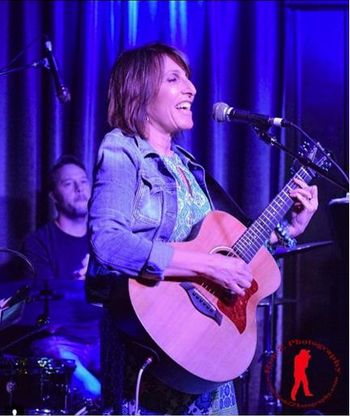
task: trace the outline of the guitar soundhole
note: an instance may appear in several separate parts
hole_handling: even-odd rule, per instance
[[[217,246],[219,247],[215,247],[214,249],[210,251],[210,254],[220,254],[226,256],[235,256],[235,254],[232,248],[225,246]]]

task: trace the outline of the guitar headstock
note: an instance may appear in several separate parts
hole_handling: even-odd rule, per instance
[[[315,144],[305,141],[300,147],[298,151],[298,155],[307,162],[308,161],[312,162],[318,167],[326,172],[329,170],[332,165],[330,159],[332,156],[330,152],[322,147],[320,144],[315,145]],[[292,174],[295,174],[302,164],[299,160],[295,160],[292,166],[291,170]],[[308,168],[313,177],[317,174],[311,169],[313,168]]]

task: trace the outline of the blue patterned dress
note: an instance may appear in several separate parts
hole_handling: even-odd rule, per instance
[[[197,395],[184,393],[171,389],[152,377],[150,374],[145,375],[141,386],[140,403],[141,414],[174,414],[189,415],[194,414],[209,415],[234,415],[238,414],[233,382],[226,382],[215,390]],[[207,198],[191,173],[184,165],[179,157],[175,153],[171,156],[162,158],[163,161],[167,168],[173,175],[176,181],[177,189],[177,195],[178,213],[176,223],[170,241],[184,241],[188,237],[193,226],[201,220],[211,210],[209,202]],[[130,362],[126,366],[126,379],[130,382],[129,387],[133,385],[135,378],[135,369]],[[133,400],[124,399],[122,409],[123,414],[132,414],[135,410]]]

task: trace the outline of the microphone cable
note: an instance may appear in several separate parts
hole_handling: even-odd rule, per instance
[[[136,385],[135,394],[135,415],[139,415],[141,414],[139,408],[139,396],[141,381],[142,376],[144,371],[153,361],[153,357],[149,356],[141,367],[138,373]]]

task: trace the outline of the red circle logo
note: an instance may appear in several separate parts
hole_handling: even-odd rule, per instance
[[[327,401],[331,396],[335,390],[338,383],[341,372],[340,361],[332,351],[322,343],[306,339],[292,339],[285,344],[277,346],[276,351],[269,359],[264,368],[267,383],[273,395],[284,404],[291,407],[302,408],[313,408]],[[284,391],[278,392],[274,380],[276,364],[283,359],[284,370],[282,383]]]

